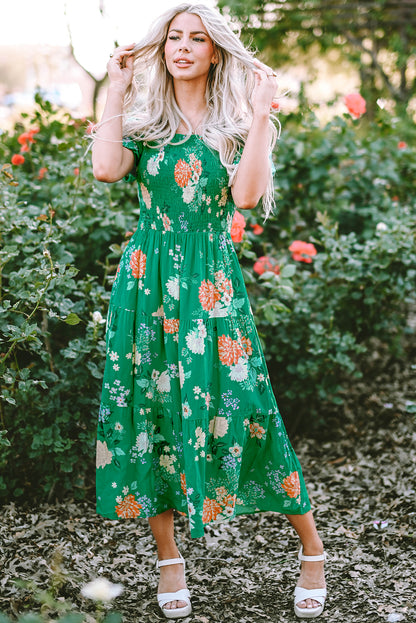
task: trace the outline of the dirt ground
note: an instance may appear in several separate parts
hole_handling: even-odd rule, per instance
[[[321,619],[337,623],[377,623],[381,621],[416,622],[416,431],[416,358],[414,349],[406,362],[392,364],[387,356],[374,357],[367,374],[345,398],[345,405],[326,417],[326,424],[310,439],[297,437],[292,440],[303,467],[317,522],[329,556],[326,567],[329,596]],[[80,596],[80,587],[92,578],[102,575],[125,586],[123,594],[115,600],[112,609],[121,613],[125,623],[148,623],[163,619],[156,602],[157,574],[155,570],[155,549],[147,523],[131,520],[116,522],[96,517],[93,502],[81,503],[68,502],[24,510],[10,505],[3,508],[0,523],[0,610],[11,615],[39,609],[34,596],[37,591],[53,586],[58,598],[72,604],[72,611],[85,613],[88,623],[95,621],[93,604]],[[178,546],[187,561],[187,575],[194,611],[184,622],[221,623],[294,622],[292,595],[298,571],[297,555],[298,543],[294,531],[283,516],[269,513],[241,517],[206,529],[205,539],[190,539],[184,518],[177,517]],[[15,579],[32,582],[29,586],[16,585]]]

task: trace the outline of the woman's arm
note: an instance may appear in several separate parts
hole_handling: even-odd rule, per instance
[[[107,66],[108,74],[110,82],[105,106],[101,121],[95,133],[92,154],[93,173],[97,180],[105,182],[114,182],[119,180],[132,170],[134,163],[134,156],[132,151],[122,147],[122,112],[125,93],[133,78],[133,57],[130,52],[134,45],[130,45],[117,48]]]
[[[253,94],[252,102],[253,108],[253,119],[242,154],[231,192],[234,201],[238,209],[250,209],[255,207],[265,192],[270,179],[270,161],[269,157],[270,137],[269,121],[270,109],[277,86],[276,78],[271,69],[259,62],[255,61],[260,70],[256,72],[256,84]]]

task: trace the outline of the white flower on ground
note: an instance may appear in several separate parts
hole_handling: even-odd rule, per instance
[[[92,317],[94,324],[101,324],[106,322],[105,318],[103,318],[102,314],[98,311],[94,311],[92,315]]]
[[[99,577],[83,586],[81,590],[81,594],[86,597],[95,601],[108,602],[119,596],[123,592],[124,588],[121,584],[114,584],[105,578]]]

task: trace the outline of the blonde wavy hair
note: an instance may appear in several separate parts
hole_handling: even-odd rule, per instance
[[[161,147],[171,142],[185,142],[192,133],[192,127],[188,119],[184,116],[175,100],[173,80],[167,69],[164,57],[164,48],[171,22],[180,13],[190,13],[199,16],[213,43],[219,63],[211,65],[206,86],[206,99],[208,112],[203,123],[198,129],[198,133],[206,144],[219,153],[220,160],[229,175],[229,184],[232,185],[238,165],[235,157],[244,145],[254,116],[250,98],[255,84],[253,53],[246,49],[225,19],[218,11],[202,4],[183,3],[165,12],[156,20],[148,33],[134,48],[134,79],[125,97],[123,120],[123,135]],[[267,189],[263,197],[263,208],[266,218],[274,211],[274,189],[272,171]],[[270,154],[278,137],[272,114],[269,124]],[[189,128],[188,134],[180,141],[175,134],[181,121]]]

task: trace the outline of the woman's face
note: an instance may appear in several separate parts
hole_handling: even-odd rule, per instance
[[[172,21],[169,28],[164,50],[166,65],[169,72],[175,80],[183,80],[188,81],[202,78],[206,80],[212,63],[217,62],[216,56],[213,44],[199,16],[188,13],[179,13]]]

